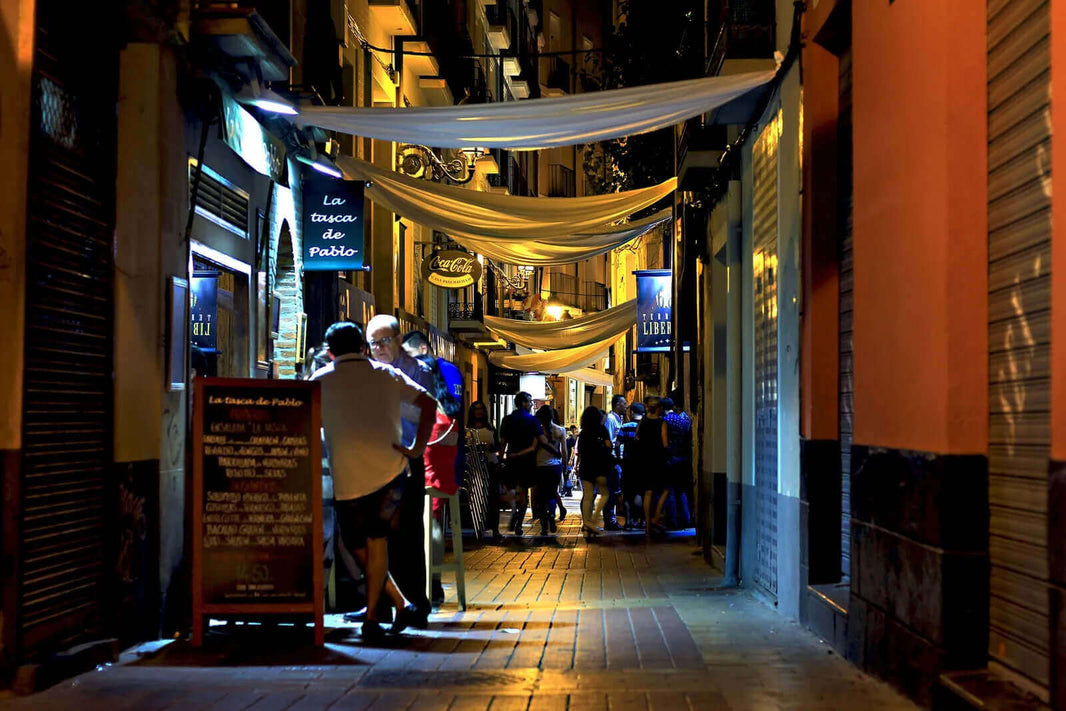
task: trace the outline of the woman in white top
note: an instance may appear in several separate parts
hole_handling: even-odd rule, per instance
[[[472,403],[468,411],[466,422],[466,427],[472,430],[479,443],[484,446],[484,454],[489,475],[486,518],[488,527],[492,534],[493,538],[499,538],[499,523],[501,503],[498,453],[499,447],[499,439],[497,431],[491,424],[486,405],[478,399]]]
[[[563,454],[565,450],[566,431],[554,421],[555,412],[551,406],[544,405],[536,411],[536,416],[551,448],[539,444],[536,454],[536,483],[533,495],[533,516],[540,519],[542,536],[556,533],[556,524],[553,511],[555,501],[559,502],[561,511],[566,512],[562,508],[558,493],[558,489],[563,471]]]

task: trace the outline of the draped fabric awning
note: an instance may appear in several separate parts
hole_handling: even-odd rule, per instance
[[[636,322],[636,300],[632,300],[606,310],[569,320],[541,322],[537,321],[526,321],[489,316],[484,316],[484,323],[491,330],[504,338],[524,347],[543,349],[575,348],[608,341],[629,330]]]
[[[621,336],[617,336],[579,347],[559,349],[520,355],[506,352],[489,353],[489,362],[499,367],[526,372],[559,373],[582,369],[597,362],[606,356],[611,345],[620,340]]]
[[[570,264],[603,254],[642,236],[672,218],[672,208],[666,208],[645,219],[614,226],[599,234],[582,234],[560,238],[556,241],[502,242],[489,238],[453,232],[448,235],[472,251],[506,264],[535,266],[546,266]]]
[[[614,384],[614,379],[612,375],[603,371],[587,367],[582,369],[560,373],[560,375],[565,375],[589,385],[597,386],[612,387]]]
[[[421,180],[378,167],[354,157],[342,156],[336,162],[349,178],[369,181],[365,196],[395,213],[431,228],[455,235],[467,235],[522,242],[568,237],[577,234],[602,232],[610,225],[654,203],[673,192],[676,187],[676,177],[658,185],[630,191],[574,198],[511,196],[472,190]]]
[[[673,125],[721,106],[770,81],[775,72],[764,71],[732,75],[708,77],[643,86],[521,101],[465,105],[460,106],[381,108],[320,106],[302,108],[298,119],[301,123],[359,136],[402,143],[414,143],[442,148],[487,147],[514,149],[534,149],[584,144],[643,133]]]

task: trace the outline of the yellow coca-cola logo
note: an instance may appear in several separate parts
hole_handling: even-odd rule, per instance
[[[423,277],[431,284],[444,288],[461,288],[472,285],[480,279],[482,271],[481,265],[473,254],[456,250],[441,250],[434,253],[423,261]]]

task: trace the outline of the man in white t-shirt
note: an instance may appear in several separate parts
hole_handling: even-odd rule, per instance
[[[334,486],[335,510],[344,541],[363,566],[367,580],[367,611],[362,633],[365,642],[379,641],[383,633],[378,621],[378,603],[384,590],[398,609],[392,631],[402,631],[417,615],[389,579],[387,537],[398,521],[408,458],[421,456],[431,432],[436,412],[436,402],[425,390],[401,372],[388,365],[370,361],[364,354],[364,337],[358,326],[350,321],[332,324],[325,334],[332,363],[315,372],[311,379],[321,382],[322,421],[330,456],[330,465]],[[403,445],[402,411],[404,405],[413,405],[421,409],[415,442],[408,448]]]

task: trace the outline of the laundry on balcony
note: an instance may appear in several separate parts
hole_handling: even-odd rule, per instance
[[[356,158],[341,156],[336,163],[349,178],[368,181],[365,196],[393,212],[425,226],[450,234],[490,237],[498,241],[554,240],[579,234],[595,234],[605,231],[610,225],[654,204],[674,191],[677,179],[672,178],[655,186],[617,193],[571,198],[512,196],[471,190],[413,178],[394,171],[381,168]]]
[[[723,76],[716,76],[635,87],[511,102],[424,107],[358,107],[302,106],[298,121],[303,124],[374,139],[449,148],[476,146],[517,149],[537,149],[590,143],[647,132],[671,126],[719,107],[769,82],[775,76],[772,70]]]
[[[636,324],[636,300],[631,300],[612,308],[572,319],[557,321],[526,321],[488,316],[484,318],[485,325],[498,335],[523,347],[544,349],[567,348],[576,348],[604,342],[626,332]]]

